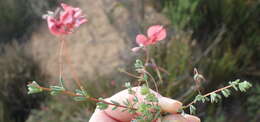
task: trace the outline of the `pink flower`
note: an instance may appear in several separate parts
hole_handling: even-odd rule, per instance
[[[47,21],[49,29],[51,32],[53,34],[57,36],[62,35],[66,35],[72,33],[74,29],[78,27],[82,24],[86,22],[87,22],[87,20],[82,14],[82,10],[79,8],[73,8],[73,7],[63,3],[61,5],[63,9],[62,11],[58,11],[57,15],[59,15],[59,17],[56,17],[51,11],[51,14],[47,15]]]
[[[159,25],[155,25],[150,27],[149,28],[147,32],[147,35],[149,36],[142,35],[144,34],[138,34],[136,38],[136,42],[140,45],[139,46],[143,47],[141,46],[147,46],[149,45],[156,44],[158,41],[163,40],[165,39],[167,34],[166,33],[165,27],[164,29],[163,26]]]

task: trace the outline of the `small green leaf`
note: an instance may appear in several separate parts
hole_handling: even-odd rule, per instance
[[[127,106],[130,106],[131,104],[127,98],[124,102],[123,100],[123,104]]]
[[[211,103],[214,103],[216,100],[216,93],[211,93],[210,97]]]
[[[108,107],[108,105],[102,102],[99,102],[96,104],[98,109],[103,110],[107,109]]]
[[[85,90],[81,90],[77,89],[75,91],[77,95],[85,96],[89,96],[87,92]]]
[[[143,80],[146,81],[148,80],[148,78],[147,74],[144,74],[143,76]]]
[[[232,82],[229,82],[230,85],[237,91],[238,91],[237,85],[239,84],[240,80],[238,79]]]
[[[137,59],[135,63],[135,68],[138,69],[143,68],[143,64],[141,60]]]
[[[147,104],[143,102],[140,104],[139,104],[137,112],[139,112],[143,114],[148,113],[150,112],[150,108],[153,106],[151,104]]]
[[[80,96],[73,97],[74,100],[78,102],[82,101],[86,101],[86,97],[81,96]]]
[[[217,101],[222,99],[221,95],[217,94],[216,95],[216,99]]]
[[[130,82],[126,82],[125,85],[126,88],[131,88],[132,87]]]
[[[120,105],[121,104],[113,100],[109,100],[112,101],[110,102],[116,105]]]
[[[144,84],[141,88],[141,94],[143,95],[147,95],[149,92],[150,94],[150,92],[149,88],[145,85]]]
[[[150,94],[146,95],[145,100],[149,102],[158,102],[158,100],[156,96],[152,93],[148,93]]]
[[[225,97],[227,98],[230,94],[230,90],[226,89],[222,90],[221,92],[224,96]]]
[[[191,104],[189,108],[190,110],[190,114],[195,114],[196,110],[196,107],[192,105]]]
[[[238,79],[234,81],[232,82],[237,85],[240,81],[240,79]]]
[[[109,106],[109,105],[102,102],[98,102],[97,104],[96,102],[97,108],[97,109],[104,110],[108,108]],[[103,98],[99,98],[100,101],[104,101],[104,99]]]
[[[229,83],[237,92],[238,88],[235,86],[238,85],[232,82],[229,82]]]
[[[52,91],[49,93],[53,96],[55,96],[59,94],[61,93],[56,91]]]
[[[58,91],[61,92],[66,90],[62,87],[60,86],[59,86],[50,86],[51,90],[54,91]]]
[[[50,86],[51,90],[50,94],[54,96],[59,94],[64,91],[66,90],[62,87],[60,86]]]
[[[200,101],[201,102],[203,103],[207,101],[210,101],[208,97],[205,97],[199,94],[199,95],[196,96],[195,101],[196,102]]]
[[[61,76],[60,82],[59,80],[61,87],[63,87],[65,90],[64,80]]]
[[[139,101],[137,96],[134,96],[133,102],[134,101],[136,103]]]
[[[114,110],[115,110],[119,107],[117,106],[115,106],[111,109]]]
[[[239,90],[242,92],[246,92],[247,89],[253,86],[248,82],[246,81],[243,82],[238,84]]]
[[[33,81],[33,82],[27,85],[28,89],[28,94],[32,94],[41,92],[44,90],[36,83],[38,82]]]

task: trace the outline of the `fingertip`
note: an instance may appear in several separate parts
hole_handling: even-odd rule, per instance
[[[182,107],[182,103],[176,100],[170,99],[171,98],[162,97],[160,98],[159,99],[159,104],[163,111],[166,112],[173,113],[177,113],[178,110]]]
[[[185,118],[183,116],[176,114],[172,115],[174,114],[170,115],[168,115],[163,118],[162,121],[163,122],[185,122]]]
[[[200,122],[200,119],[198,117],[186,114],[187,115],[173,114],[172,115],[168,115],[163,118],[162,121],[163,122]]]
[[[91,117],[89,121],[90,122],[116,122],[114,120],[110,118],[106,115],[100,110],[96,109],[92,116]]]
[[[199,118],[195,116],[186,114],[183,116],[190,122],[201,122]]]

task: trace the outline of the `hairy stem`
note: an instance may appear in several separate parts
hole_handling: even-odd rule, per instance
[[[147,48],[144,49],[145,53],[145,64],[148,64],[149,62],[149,54],[150,56],[149,51]]]
[[[62,79],[63,69],[63,60],[62,59],[63,55],[64,41],[65,40],[61,39],[60,44],[59,57],[59,81],[63,80]],[[62,84],[61,83],[61,85],[62,85]]]
[[[136,108],[132,107],[130,107],[118,104],[114,104],[110,102],[108,102],[104,100],[100,100],[96,98],[88,96],[84,96],[77,94],[76,94],[73,92],[66,90],[65,90],[61,92],[63,94],[74,97],[78,96],[79,97],[84,97],[89,100],[93,101],[97,103],[100,102],[110,105],[119,107],[124,108],[132,109],[133,110],[138,110]],[[50,92],[51,90],[51,88],[48,88],[39,86],[39,88],[45,91],[46,91]]]
[[[225,89],[227,89],[231,87],[232,87],[232,85],[228,85],[228,86],[218,89],[214,91],[208,93],[202,96],[205,97],[209,96],[213,93],[216,93],[221,91]],[[183,106],[183,109],[187,108],[191,105],[197,102],[194,100],[185,106]]]
[[[121,72],[125,74],[134,78],[138,78],[139,80],[140,76],[138,76],[129,72],[128,72],[124,70],[120,70],[119,72]]]
[[[67,64],[68,64],[71,71],[72,76],[74,80],[75,80],[78,87],[82,90],[84,89],[84,88],[79,78],[78,77],[78,76],[72,64],[71,59],[69,54],[67,45],[65,39],[64,42],[64,52],[66,53],[64,53],[66,60]]]
[[[155,86],[156,90],[156,92],[159,92],[157,83],[156,82],[153,76],[147,71],[145,71],[146,74],[151,77],[152,80]]]

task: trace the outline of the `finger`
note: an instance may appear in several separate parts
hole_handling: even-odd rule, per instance
[[[177,115],[171,114],[173,115],[168,115],[163,118],[161,122],[177,122],[175,121],[182,122],[200,122],[200,119],[198,117],[186,114],[184,115],[175,114]]]
[[[173,113],[173,114],[177,113],[178,110],[182,107],[182,103],[176,100],[175,100],[168,98],[164,97],[160,97],[159,100],[159,105],[162,109],[165,113],[166,112]]]
[[[124,105],[123,103],[127,100],[131,103],[133,103],[133,100],[135,96],[138,98],[138,103],[142,103],[140,102],[144,101],[144,97],[141,95],[140,91],[141,87],[133,87],[132,90],[135,91],[135,95],[129,94],[129,91],[127,89],[120,92],[114,95],[107,99],[105,100],[109,102],[112,100],[118,102],[120,104]],[[116,110],[112,110],[112,109],[114,106],[109,105],[109,107],[105,110],[108,115],[110,115],[112,117],[116,118],[121,121],[131,121],[131,120],[135,115],[136,114],[132,114],[127,111],[122,112],[125,108],[118,107]],[[158,98],[159,96],[162,97],[160,95],[152,90],[150,91],[153,92]],[[137,104],[133,107],[137,107],[138,104]]]
[[[91,117],[89,121],[90,122],[118,122],[109,117],[103,112],[105,111],[96,110]]]
[[[118,107],[116,110],[112,110],[112,109],[114,106],[109,105],[109,106],[105,111],[108,115],[121,121],[130,121],[134,116],[135,115],[131,114],[127,111],[123,111],[125,108]],[[129,90],[124,90],[114,95],[107,99],[105,100],[109,102],[112,100],[117,102],[122,105],[124,105],[123,102],[130,99],[133,96],[129,94],[128,91]]]

